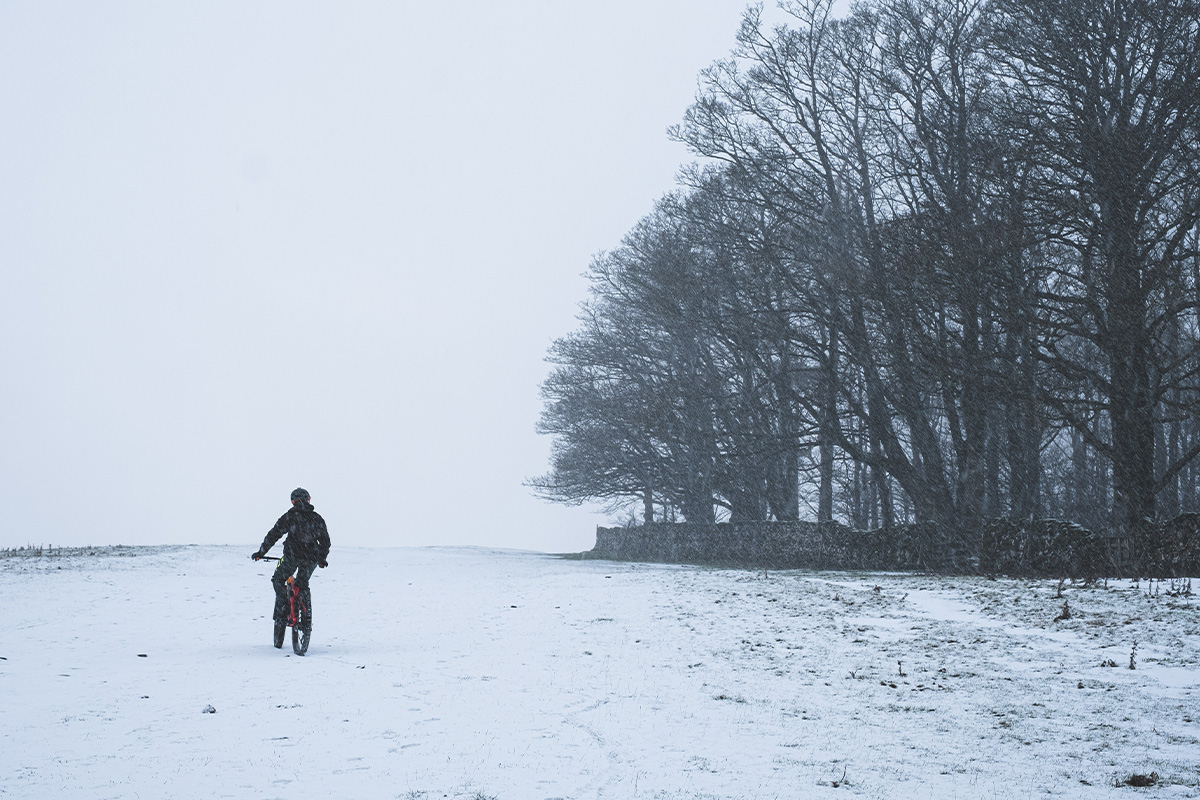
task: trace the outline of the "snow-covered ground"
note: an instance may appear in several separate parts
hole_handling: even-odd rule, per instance
[[[847,573],[763,572],[565,560],[534,553],[472,549],[334,549],[330,567],[313,578],[314,634],[307,658],[270,647],[270,564],[249,562],[247,546],[151,548],[88,555],[0,557],[0,796],[19,798],[465,798],[469,800],[799,798],[848,795],[875,798],[1200,797],[1200,614],[1196,599],[1123,582],[1062,588],[1071,617],[1055,622],[1063,606],[1054,582]],[[1155,774],[1159,782],[1148,789],[1115,785],[1133,775]]]

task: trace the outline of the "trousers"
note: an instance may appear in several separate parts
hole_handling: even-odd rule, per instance
[[[317,562],[298,559],[286,552],[278,563],[271,580],[275,591],[276,597],[273,616],[274,620],[289,619],[289,610],[288,589],[286,582],[288,577],[295,573],[295,582],[300,591],[300,597],[309,612],[308,620],[311,625],[312,609],[309,580],[317,566]]]

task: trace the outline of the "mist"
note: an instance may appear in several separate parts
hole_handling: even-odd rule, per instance
[[[0,498],[6,510],[0,545],[258,541],[298,486],[309,489],[337,544],[478,544],[561,551],[590,547],[598,509],[554,506],[532,496],[522,482],[545,471],[550,443],[535,433],[546,347],[573,327],[589,258],[611,246],[672,184],[689,153],[665,135],[695,95],[697,72],[730,50],[744,3],[672,1],[652,4],[455,3],[260,4],[8,3],[0,11],[0,144],[0,256],[4,280],[0,300]]]

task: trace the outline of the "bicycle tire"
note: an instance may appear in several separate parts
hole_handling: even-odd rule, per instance
[[[273,646],[278,649],[282,648],[285,636],[287,625],[287,619],[275,619],[273,626]]]
[[[311,623],[307,607],[303,603],[298,601],[296,605],[296,621],[292,628],[292,643],[295,654],[299,656],[304,656],[308,648],[311,634]]]

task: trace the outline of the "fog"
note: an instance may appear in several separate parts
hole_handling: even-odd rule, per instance
[[[550,441],[535,434],[547,346],[573,328],[590,256],[613,245],[672,183],[689,154],[665,135],[694,95],[698,70],[730,51],[744,4],[737,0],[563,4],[518,0],[500,3],[7,3],[0,7],[0,272],[0,500],[5,505],[0,545],[259,541],[297,484],[309,489],[336,542],[370,545],[477,544],[559,551],[590,547],[598,509],[555,507],[532,496],[521,482],[546,470]]]

